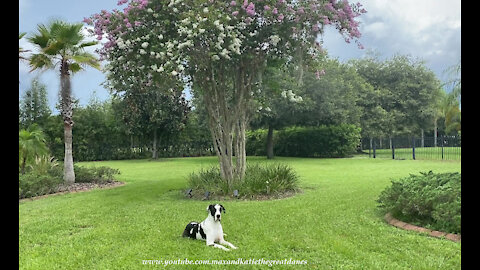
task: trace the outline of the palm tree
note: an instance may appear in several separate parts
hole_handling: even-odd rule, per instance
[[[99,60],[92,54],[85,51],[86,47],[97,44],[97,41],[87,42],[84,41],[85,37],[81,32],[82,24],[71,24],[61,21],[56,20],[51,22],[48,26],[41,24],[37,25],[37,33],[27,39],[41,51],[31,55],[30,60],[31,71],[38,69],[54,69],[59,64],[60,78],[60,111],[63,118],[64,124],[65,156],[64,163],[64,179],[66,183],[70,184],[75,182],[75,176],[73,167],[72,144],[72,128],[74,124],[72,119],[73,113],[71,90],[71,82],[70,75],[83,70],[85,67],[89,66],[100,70]]]
[[[19,131],[19,150],[20,164],[21,173],[24,174],[25,172],[25,167],[27,160],[33,157],[45,154],[49,151],[46,145],[46,141],[45,136],[42,130],[35,124],[32,125],[27,128],[29,129],[23,129]]]

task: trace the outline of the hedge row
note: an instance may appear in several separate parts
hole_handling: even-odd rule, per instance
[[[278,156],[301,157],[345,157],[354,152],[355,152],[360,142],[360,128],[353,125],[341,124],[343,125],[336,125],[313,127],[291,127],[274,132],[274,155]],[[259,129],[261,130],[249,131],[246,133],[247,138],[246,149],[247,155],[266,155],[266,149],[267,129]]]

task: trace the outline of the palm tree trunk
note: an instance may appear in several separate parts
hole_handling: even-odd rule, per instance
[[[64,170],[64,180],[67,184],[71,184],[75,182],[75,176],[73,162],[73,155],[72,146],[73,138],[72,131],[74,123],[72,117],[73,119],[73,110],[71,94],[71,85],[68,64],[64,59],[61,64],[60,71],[60,75],[61,87],[60,91],[61,105],[61,112],[64,122],[64,133],[65,147]]]
[[[72,131],[72,126],[70,125],[65,124],[64,127],[65,148],[64,169],[64,180],[67,184],[71,184],[75,182],[75,176],[73,164],[73,157],[72,144],[73,140]]]

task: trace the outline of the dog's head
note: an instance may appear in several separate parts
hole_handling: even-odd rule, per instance
[[[221,221],[221,212],[225,213],[225,208],[220,204],[216,204],[214,205],[212,204],[207,207],[207,212],[213,217],[214,221]]]

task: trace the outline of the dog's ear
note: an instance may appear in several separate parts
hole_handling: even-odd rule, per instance
[[[209,204],[211,205],[207,206],[206,211],[208,212],[213,205]]]
[[[225,207],[224,206],[220,204],[221,209],[219,210],[223,211],[224,214],[225,212]]]

